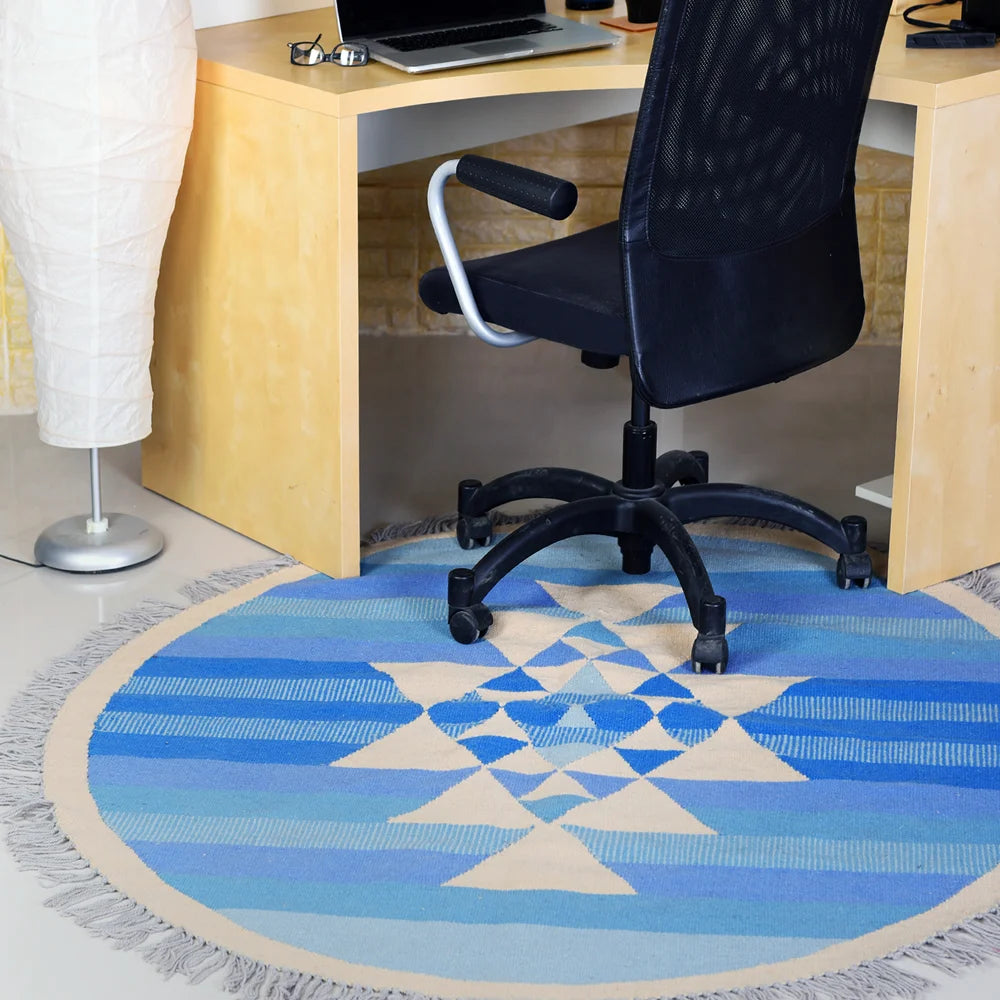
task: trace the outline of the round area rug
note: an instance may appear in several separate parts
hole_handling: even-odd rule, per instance
[[[885,958],[905,953],[950,968],[983,960],[1000,943],[1000,791],[1000,611],[955,584],[901,597],[875,582],[869,590],[839,591],[830,554],[785,532],[704,526],[697,540],[715,588],[729,603],[731,666],[724,676],[694,674],[688,661],[693,635],[683,597],[664,560],[645,578],[622,576],[614,539],[574,538],[539,554],[497,586],[488,599],[496,620],[486,640],[467,647],[452,641],[446,623],[446,569],[473,561],[449,536],[422,537],[368,551],[360,579],[335,581],[295,565],[197,605],[146,631],[99,665],[68,697],[48,736],[43,785],[60,831],[99,875],[89,887],[78,871],[59,905],[121,942],[145,945],[159,967],[198,978],[222,969],[227,989],[252,997],[318,999],[410,994],[532,1000],[619,1000],[738,991],[753,997],[913,997],[925,984]],[[16,836],[31,839],[30,816]]]

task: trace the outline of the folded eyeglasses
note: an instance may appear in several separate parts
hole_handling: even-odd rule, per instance
[[[328,54],[319,43],[322,33],[312,42],[287,42],[290,49],[290,60],[293,65],[308,66],[328,62],[347,67],[362,66],[369,62],[369,49],[365,44],[343,42],[336,45]]]

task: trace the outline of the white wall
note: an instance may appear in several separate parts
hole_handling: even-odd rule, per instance
[[[319,8],[325,6],[332,6],[332,0],[324,4],[323,0],[192,0],[192,5],[195,27],[201,28],[267,17],[275,15]]]

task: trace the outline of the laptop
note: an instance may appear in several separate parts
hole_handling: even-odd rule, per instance
[[[544,0],[334,0],[342,41],[366,43],[372,58],[410,73],[415,73],[615,45],[621,38],[603,29],[546,13]]]

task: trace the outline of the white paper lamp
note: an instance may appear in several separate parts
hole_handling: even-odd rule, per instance
[[[193,117],[196,52],[190,0],[4,0],[0,9],[0,217],[27,291],[29,328],[33,338],[40,438],[53,446],[91,449],[91,517],[69,518],[43,533],[35,550],[40,562],[83,572],[119,568],[153,557],[163,545],[161,534],[135,517],[101,512],[98,449],[137,441],[150,433],[152,393],[148,369],[153,330],[153,307],[161,255],[180,180]]]

